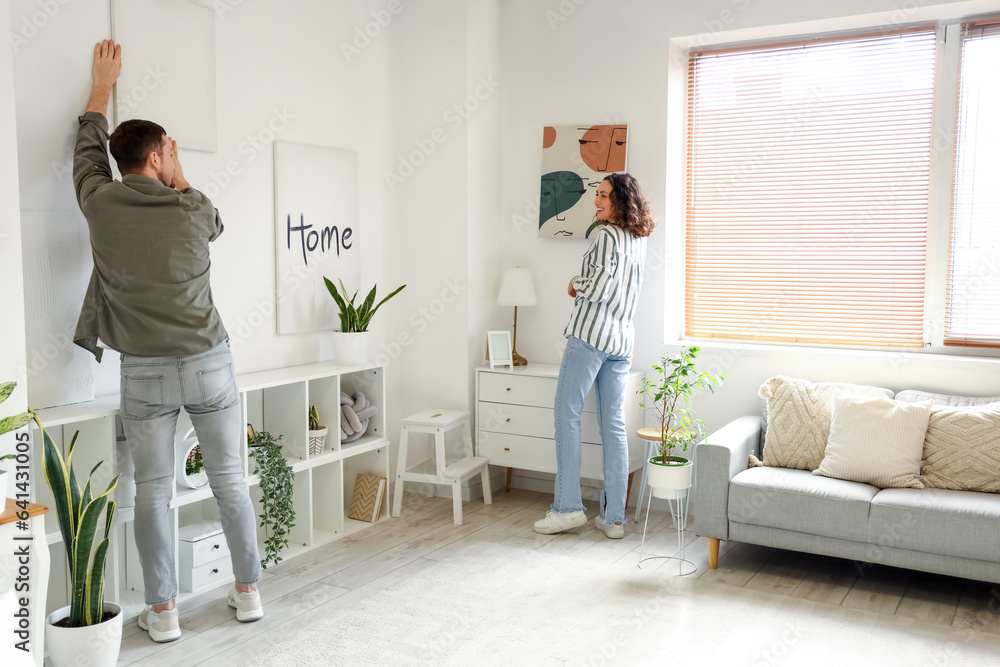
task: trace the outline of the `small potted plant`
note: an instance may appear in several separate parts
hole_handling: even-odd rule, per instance
[[[80,432],[74,434],[69,444],[66,459],[42,426],[37,414],[32,413],[43,441],[43,472],[53,495],[57,519],[67,554],[69,570],[70,605],[52,612],[46,619],[47,646],[51,663],[55,667],[81,664],[81,660],[87,665],[113,667],[117,662],[122,637],[123,615],[121,606],[104,600],[105,565],[110,546],[110,534],[116,506],[109,496],[117,485],[120,475],[114,477],[104,491],[92,487],[93,476],[103,463],[98,463],[90,472],[82,489],[77,481],[82,479],[73,469],[73,455]],[[103,538],[98,537],[103,519]]]
[[[375,313],[380,306],[404,289],[406,285],[400,286],[375,305],[377,284],[372,289],[359,307],[354,306],[357,292],[350,296],[341,279],[339,290],[329,278],[324,277],[325,285],[338,306],[341,328],[339,332],[334,332],[334,346],[337,362],[343,365],[361,365],[366,363],[369,336],[368,327]]]
[[[25,412],[20,414],[0,419],[0,435],[20,429],[27,425],[32,419],[30,412]],[[0,403],[3,403],[12,393],[16,386],[16,382],[7,382],[0,385]],[[7,473],[6,469],[0,468],[0,502],[7,497]],[[7,454],[0,456],[0,465],[3,461],[12,460],[16,458],[16,454]]]
[[[308,417],[309,423],[308,430],[309,456],[319,456],[323,451],[326,437],[328,433],[328,427],[321,425],[319,421],[318,412],[315,406],[310,406]]]
[[[195,429],[191,427],[183,437],[179,437],[176,441],[176,455],[175,480],[180,486],[192,489],[199,489],[208,485],[208,475],[205,469],[200,446]]]
[[[249,453],[255,463],[253,474],[258,476],[261,495],[261,527],[265,530],[264,554],[260,565],[265,569],[270,562],[276,564],[282,560],[280,552],[289,545],[289,532],[295,525],[295,512],[293,502],[293,493],[294,471],[282,454],[280,442],[283,436],[275,437],[265,431],[256,432],[248,424],[248,439]]]
[[[690,416],[691,399],[696,390],[707,389],[713,392],[729,376],[698,371],[695,366],[700,347],[692,346],[680,350],[677,354],[663,356],[658,364],[651,365],[656,374],[654,379],[643,378],[639,391],[643,396],[642,408],[652,410],[657,419],[660,438],[656,455],[649,459],[647,477],[655,497],[671,499],[682,497],[691,484],[692,461],[684,457],[675,455],[675,449],[685,453],[689,446],[698,439],[705,426],[703,420]]]

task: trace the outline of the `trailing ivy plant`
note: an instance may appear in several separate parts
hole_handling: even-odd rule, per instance
[[[294,472],[282,454],[280,445],[281,435],[274,437],[267,431],[254,432],[249,430],[249,452],[255,463],[253,474],[258,475],[260,480],[261,501],[262,511],[260,515],[261,525],[265,531],[264,554],[260,565],[265,569],[270,562],[276,564],[282,560],[281,551],[289,545],[289,530],[295,526],[295,512],[293,504],[293,488]]]

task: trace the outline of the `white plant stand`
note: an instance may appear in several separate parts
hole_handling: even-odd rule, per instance
[[[644,525],[638,565],[640,569],[645,561],[657,559],[662,560],[676,560],[678,564],[677,576],[687,576],[697,571],[697,565],[692,561],[685,558],[685,549],[684,534],[686,527],[690,495],[688,489],[677,490],[677,498],[670,498],[666,499],[672,515],[673,525],[676,530],[678,551],[676,556],[666,556],[656,555],[644,557],[644,546],[651,503],[653,495],[653,487],[649,486],[649,495],[647,499],[647,510]]]

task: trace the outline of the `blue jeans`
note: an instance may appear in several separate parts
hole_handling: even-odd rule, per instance
[[[210,487],[220,509],[221,522],[230,550],[236,581],[241,584],[257,583],[262,576],[256,539],[255,513],[245,484],[241,453],[243,422],[240,394],[235,381],[232,356],[228,341],[204,353],[187,357],[143,357],[121,354],[121,418],[135,469],[136,496],[134,530],[144,581],[146,605],[160,604],[176,598],[178,589],[174,555],[175,549],[169,508],[175,489],[175,431],[179,410],[183,407],[189,415],[199,441]]]
[[[580,420],[585,398],[596,382],[597,412],[602,444],[604,485],[600,499],[600,515],[606,523],[625,522],[625,512],[628,470],[628,447],[624,416],[624,404],[627,380],[631,362],[630,358],[604,353],[573,336],[567,336],[567,345],[563,354],[554,406],[557,468],[553,509],[556,513],[583,510],[580,482],[581,462]]]

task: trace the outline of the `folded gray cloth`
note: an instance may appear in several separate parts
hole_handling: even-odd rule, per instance
[[[368,401],[361,391],[355,393],[353,397],[341,391],[340,400],[342,413],[341,426],[341,443],[349,443],[358,439],[366,432],[371,417],[376,414],[377,408]]]

